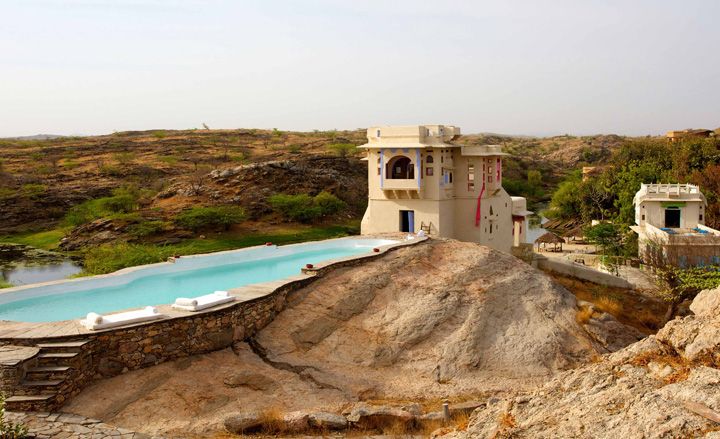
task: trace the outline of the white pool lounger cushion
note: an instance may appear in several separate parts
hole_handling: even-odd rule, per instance
[[[222,304],[230,302],[235,300],[235,297],[229,295],[228,291],[215,291],[214,293],[205,295],[190,299],[191,298],[178,298],[172,306],[173,308],[181,310],[194,312],[198,311]]]
[[[140,310],[130,311],[106,315],[102,315],[92,312],[87,314],[86,319],[80,321],[83,326],[90,330],[98,330],[116,327],[158,319],[165,316],[159,313],[155,307],[149,306]]]

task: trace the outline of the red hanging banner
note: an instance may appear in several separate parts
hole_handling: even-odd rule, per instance
[[[481,216],[481,199],[484,193],[485,189],[485,178],[483,174],[483,182],[480,193],[477,199],[477,203],[475,221],[475,226],[478,227],[480,226]]]

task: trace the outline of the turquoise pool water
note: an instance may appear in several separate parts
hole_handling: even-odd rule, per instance
[[[150,305],[171,304],[179,297],[192,297],[210,293],[216,290],[226,290],[252,284],[277,280],[299,274],[302,267],[309,263],[316,264],[324,261],[371,252],[372,248],[396,243],[389,240],[354,238],[333,240],[280,247],[273,246],[240,250],[179,259],[175,264],[157,264],[119,273],[114,275],[72,280],[54,284],[16,288],[0,293],[0,320],[35,322],[55,321],[81,318],[90,312],[105,313]]]

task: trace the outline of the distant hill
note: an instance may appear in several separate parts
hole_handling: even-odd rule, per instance
[[[35,135],[27,136],[7,137],[1,139],[10,140],[49,140],[67,137],[62,135],[44,134],[37,134]]]

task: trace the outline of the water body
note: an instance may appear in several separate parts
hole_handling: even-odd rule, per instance
[[[65,279],[82,271],[82,267],[77,263],[70,261],[62,261],[62,262],[42,264],[27,264],[23,263],[0,267],[0,278],[4,278],[5,281],[15,286],[19,286],[51,281]]]
[[[216,290],[227,290],[247,285],[283,279],[300,273],[302,267],[309,263],[316,264],[324,261],[372,252],[372,248],[393,244],[397,241],[359,238],[346,238],[296,245],[253,248],[178,259],[174,264],[167,263],[155,264],[133,269],[114,275],[75,279],[48,285],[42,285],[11,291],[0,292],[0,319],[31,322],[44,322],[80,318],[90,312],[105,313],[143,306],[173,303],[177,297],[194,297],[210,293]]]
[[[0,243],[0,280],[18,286],[63,279],[78,273],[83,269],[79,264],[63,255],[58,253],[42,250],[22,244]]]
[[[526,234],[526,242],[531,244],[535,242],[535,240],[547,232],[548,231],[541,226],[549,220],[541,215],[538,217],[534,218],[534,221],[529,221],[528,228]]]

